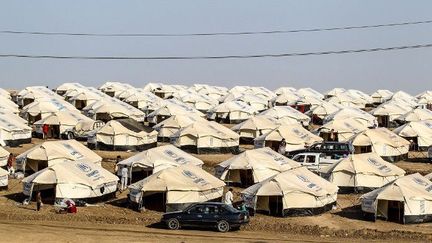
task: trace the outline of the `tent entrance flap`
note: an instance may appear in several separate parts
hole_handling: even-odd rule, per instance
[[[281,141],[272,141],[270,140],[265,142],[265,147],[268,147],[275,151],[278,151]]]
[[[166,199],[167,197],[166,192],[157,192],[143,196],[142,201],[142,205],[144,208],[152,210],[161,212],[165,212],[166,210]]]
[[[385,115],[381,116],[377,116],[378,124],[379,127],[389,127],[389,125],[390,121],[389,116]]]
[[[38,191],[40,191],[43,202],[43,203],[52,204],[54,203],[56,196],[56,185],[34,185],[31,198],[34,200],[36,200],[36,195]]]
[[[240,170],[240,178],[241,184],[243,187],[247,187],[252,185],[254,184],[253,173],[252,175],[252,170],[248,169],[250,170]]]
[[[228,182],[233,183],[231,184],[236,185],[238,184],[242,187],[248,187],[254,184],[253,173],[251,169],[242,170],[238,169],[240,170],[231,170],[229,171],[225,180]]]
[[[131,182],[129,183],[134,183],[139,181],[143,179],[144,179],[152,174],[152,170],[145,169],[137,167],[132,169],[132,175],[130,177]]]
[[[87,106],[87,101],[85,100],[76,100],[75,102],[75,106],[78,110],[82,110],[83,108]]]
[[[384,218],[389,221],[394,222],[400,223],[404,223],[404,202],[398,201],[378,200],[377,211],[377,217],[381,217]]]
[[[283,203],[282,196],[269,196],[269,214],[273,216],[283,216],[282,211],[283,213]]]
[[[54,138],[59,139],[61,138],[60,129],[60,125],[49,125],[49,127],[47,137],[50,138]]]
[[[372,151],[372,146],[354,146],[355,151],[354,152],[355,154],[366,153],[371,153]]]
[[[404,202],[396,201],[388,201],[388,221],[402,223],[404,223]]]

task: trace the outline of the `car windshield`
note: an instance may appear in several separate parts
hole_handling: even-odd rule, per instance
[[[228,205],[224,205],[224,208],[230,212],[235,213],[241,212],[233,207],[234,206]]]

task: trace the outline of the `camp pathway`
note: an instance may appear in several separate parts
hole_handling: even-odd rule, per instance
[[[22,221],[0,220],[0,228],[1,242],[22,242],[31,240],[31,242],[117,242],[123,241],[132,242],[202,242],[206,241],[211,242],[341,242],[348,239],[336,239],[324,236],[311,237],[286,234],[274,234],[262,232],[259,233],[247,231],[240,231],[224,233],[219,233],[214,231],[194,230],[182,230],[174,231],[157,228],[153,228],[137,225],[126,225],[98,224],[78,222],[36,221]],[[350,242],[362,242],[359,240],[349,239]],[[378,241],[383,243],[383,240]]]

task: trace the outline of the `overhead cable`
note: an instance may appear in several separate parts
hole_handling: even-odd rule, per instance
[[[1,35],[2,34],[36,35],[59,36],[78,36],[101,37],[176,37],[199,36],[224,36],[247,35],[281,34],[311,32],[336,31],[346,30],[363,29],[390,27],[413,25],[428,24],[432,23],[432,20],[425,20],[421,21],[403,22],[395,23],[391,23],[368,25],[348,26],[316,28],[295,29],[287,30],[252,31],[228,32],[214,32],[208,33],[204,32],[200,33],[95,33],[73,32],[55,32],[33,31],[5,30],[0,30]]]
[[[290,53],[268,54],[237,55],[208,56],[80,56],[46,55],[15,54],[0,54],[0,58],[18,58],[41,59],[69,59],[92,60],[191,60],[214,59],[238,59],[261,58],[278,58],[287,57],[310,56],[330,55],[339,54],[369,53],[373,52],[390,51],[413,49],[428,48],[432,47],[432,43],[428,44],[408,45],[403,46],[385,47],[362,49],[338,50],[311,52]]]

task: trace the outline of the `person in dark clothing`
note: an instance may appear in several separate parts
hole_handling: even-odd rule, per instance
[[[39,190],[36,195],[36,210],[39,211],[40,211],[40,209],[42,205],[42,200],[41,193]]]
[[[117,167],[118,164],[121,160],[121,156],[119,155],[117,155],[114,167],[114,173],[116,173],[118,169],[118,165]]]

